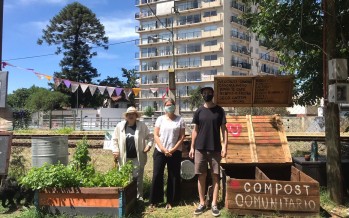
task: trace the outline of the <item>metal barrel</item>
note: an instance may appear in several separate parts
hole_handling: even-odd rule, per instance
[[[32,159],[32,166],[35,167],[40,167],[45,163],[52,164],[56,164],[59,162],[65,165],[69,164],[68,163],[68,136],[50,136],[48,137],[32,137],[31,143]]]

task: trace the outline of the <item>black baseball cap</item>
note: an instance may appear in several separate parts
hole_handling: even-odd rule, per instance
[[[200,93],[202,94],[204,90],[212,90],[210,91],[214,92],[214,89],[211,87],[204,87],[200,89]]]

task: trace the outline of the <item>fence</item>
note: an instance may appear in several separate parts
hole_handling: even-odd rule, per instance
[[[72,128],[76,130],[107,130],[113,130],[118,122],[124,119],[122,118],[96,118],[66,117],[68,118],[54,119],[43,119],[39,120],[35,118],[30,125],[29,124],[30,128],[47,129],[57,129],[61,128],[68,127]],[[283,123],[286,132],[301,132],[305,134],[320,133],[325,133],[325,118],[317,116],[305,116],[301,117],[287,116],[282,116]],[[345,117],[340,117],[340,132],[344,132],[347,127],[349,127],[349,119]],[[190,134],[193,127],[191,123],[193,117],[186,117],[184,118],[186,125],[186,132]],[[152,129],[154,126],[156,118],[152,117],[153,118],[141,118],[142,122],[143,121]]]

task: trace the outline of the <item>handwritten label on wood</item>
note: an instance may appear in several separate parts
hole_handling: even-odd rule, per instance
[[[232,107],[249,107],[258,106],[260,107],[291,106],[292,104],[293,76],[256,76],[246,77],[224,76],[215,76],[214,81],[215,87],[215,102],[221,106]]]
[[[225,104],[237,106],[242,105],[240,106],[252,105],[253,82],[252,78],[248,77],[223,77],[216,80],[215,76],[215,98],[217,103],[221,106],[229,106]]]
[[[265,210],[286,211],[318,212],[320,207],[318,189],[318,185],[314,182],[299,182],[277,181],[266,180],[266,181],[258,180],[231,179],[227,181],[227,196],[228,208],[249,209]]]

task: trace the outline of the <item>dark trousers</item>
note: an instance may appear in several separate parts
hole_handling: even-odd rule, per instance
[[[177,150],[173,153],[171,157],[166,157],[164,153],[160,153],[155,147],[153,157],[153,175],[150,196],[150,204],[154,204],[163,202],[164,192],[164,170],[167,163],[168,175],[166,195],[167,199],[167,203],[172,204],[179,201],[180,197],[180,174],[181,160],[182,152]]]

